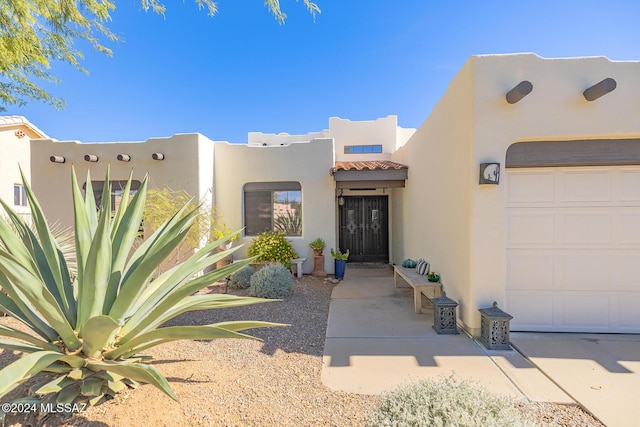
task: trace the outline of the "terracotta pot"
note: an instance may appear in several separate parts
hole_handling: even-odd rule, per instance
[[[313,248],[314,256],[321,256],[323,253],[323,249],[319,249]]]

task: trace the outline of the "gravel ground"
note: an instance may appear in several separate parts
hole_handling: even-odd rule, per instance
[[[320,378],[327,317],[333,285],[321,279],[306,276],[296,280],[293,293],[286,301],[220,310],[189,313],[174,320],[172,324],[206,324],[229,320],[263,320],[286,323],[291,326],[254,330],[249,333],[265,341],[241,340],[186,341],[163,345],[146,351],[154,357],[154,364],[168,379],[179,400],[175,402],[154,387],[147,385],[123,393],[114,399],[67,420],[52,415],[40,420],[7,416],[7,425],[88,426],[356,426],[362,426],[378,401],[378,397],[330,391],[322,385]],[[579,407],[541,403],[518,403],[517,407],[534,426],[603,426]],[[6,351],[0,354],[0,367],[17,357]],[[207,292],[222,292],[225,287],[219,284],[208,287]],[[16,326],[17,322],[9,318],[2,318],[0,324]],[[28,386],[30,382],[5,398],[15,397]],[[245,291],[229,291],[240,295]]]

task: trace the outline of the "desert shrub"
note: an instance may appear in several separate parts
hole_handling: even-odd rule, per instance
[[[298,258],[298,255],[290,242],[285,237],[284,233],[271,231],[265,231],[257,236],[252,242],[248,249],[248,253],[250,257],[257,256],[256,262],[277,262],[288,268],[292,259]]]
[[[368,426],[434,426],[443,427],[447,426],[492,427],[502,426],[507,427],[525,425],[511,398],[490,393],[479,386],[467,380],[461,380],[453,376],[449,376],[438,381],[430,380],[424,380],[417,383],[402,386],[382,397],[380,405],[368,420]]]
[[[226,254],[215,251],[220,242],[212,242],[154,280],[154,273],[158,267],[186,237],[198,214],[198,208],[182,207],[140,245],[132,251],[143,215],[148,181],[145,177],[135,195],[130,194],[131,180],[127,182],[118,207],[112,213],[110,185],[105,185],[100,198],[99,214],[96,218],[96,201],[90,178],[87,173],[87,191],[83,193],[74,172],[72,176],[72,195],[75,226],[74,263],[69,262],[63,245],[55,237],[36,198],[25,179],[24,186],[37,234],[31,231],[28,224],[7,203],[0,201],[7,215],[0,218],[0,283],[5,293],[0,295],[0,309],[24,324],[33,334],[11,327],[0,327],[0,350],[24,352],[22,357],[7,364],[0,371],[0,401],[16,387],[40,372],[48,374],[41,377],[42,382],[33,385],[21,403],[38,404],[95,405],[138,383],[151,383],[171,398],[178,400],[166,378],[150,361],[153,357],[142,352],[155,345],[184,339],[247,338],[243,330],[278,325],[265,322],[224,322],[197,326],[185,325],[162,327],[167,322],[182,313],[265,302],[261,299],[219,294],[197,295],[198,291],[246,266],[250,260],[243,260],[203,274],[198,273],[220,260]],[[65,406],[64,413],[71,414],[70,406]],[[104,182],[110,182],[107,172]]]
[[[288,296],[293,286],[293,279],[290,270],[280,264],[274,263],[265,266],[256,272],[251,277],[250,282],[249,295],[259,297],[273,299],[282,299]]]
[[[249,288],[251,278],[253,274],[253,268],[247,266],[237,271],[230,276],[230,280],[229,285],[231,288],[240,289],[245,289]]]

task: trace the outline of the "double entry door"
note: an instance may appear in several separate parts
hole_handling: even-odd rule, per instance
[[[343,252],[349,249],[350,253],[349,261],[358,262],[388,262],[388,196],[345,196],[343,205],[339,206],[339,240],[340,248]]]

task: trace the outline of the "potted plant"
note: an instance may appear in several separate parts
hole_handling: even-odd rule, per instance
[[[232,230],[226,226],[223,222],[222,224],[213,229],[212,232],[214,239],[218,240],[232,233]],[[239,238],[239,234],[235,234],[224,244],[219,246],[221,250],[226,250],[231,249],[233,242]]]
[[[314,254],[314,256],[321,256],[326,245],[324,240],[321,238],[317,238],[310,243],[309,242],[309,247],[313,250]]]
[[[332,247],[331,254],[334,259],[334,263],[335,279],[343,279],[345,273],[346,267],[346,263],[349,256],[349,250],[343,253],[339,249],[335,252]]]

